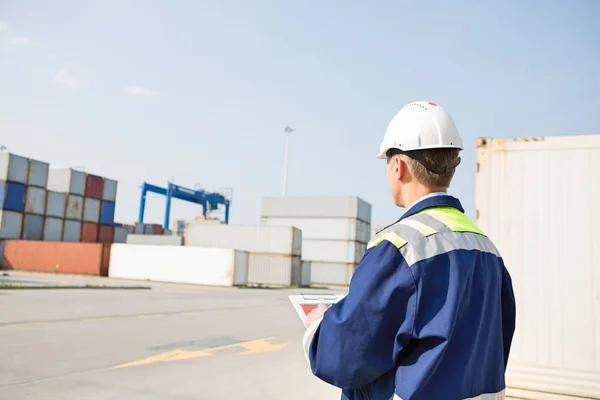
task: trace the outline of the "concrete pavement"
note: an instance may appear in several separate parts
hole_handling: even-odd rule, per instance
[[[218,288],[144,282],[133,282],[101,278],[31,274],[9,271],[10,278],[23,281],[40,281],[67,284],[103,283],[114,285],[132,284],[150,286],[153,290],[81,290],[59,289],[37,290],[0,290],[0,398],[5,399],[151,399],[276,399],[297,400],[310,398],[339,400],[339,390],[324,383],[311,375],[301,348],[301,337],[304,329],[287,298],[288,294],[308,291],[285,289],[281,290]]]

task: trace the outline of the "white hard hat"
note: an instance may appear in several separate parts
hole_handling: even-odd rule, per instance
[[[405,105],[392,119],[387,127],[383,141],[380,146],[380,151],[376,158],[386,159],[388,150],[395,149],[405,152],[415,150],[445,148],[463,148],[461,137],[452,119],[446,110],[435,103],[426,101],[417,101]]]

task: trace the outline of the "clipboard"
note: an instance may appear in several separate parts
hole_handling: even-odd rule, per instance
[[[345,294],[298,294],[288,296],[293,306],[304,325],[307,319],[307,315],[320,304],[333,305],[345,297]]]

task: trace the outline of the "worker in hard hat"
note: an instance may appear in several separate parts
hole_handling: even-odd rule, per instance
[[[322,380],[342,389],[342,400],[423,400],[504,399],[505,373],[515,326],[515,301],[511,278],[498,251],[490,239],[466,216],[459,200],[446,193],[460,160],[459,153],[463,144],[453,120],[443,107],[432,102],[413,102],[403,107],[389,123],[377,158],[387,160],[387,177],[395,204],[407,209],[400,219],[377,234],[370,243],[352,278],[347,296],[329,309],[323,305],[310,313],[307,322],[308,328],[303,339],[305,352],[313,373]]]

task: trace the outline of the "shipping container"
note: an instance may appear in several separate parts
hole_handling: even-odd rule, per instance
[[[307,287],[311,285],[311,263],[312,262],[308,261],[301,260],[301,271],[300,286],[303,287]]]
[[[25,185],[26,185],[29,171],[29,159],[21,156],[6,152],[0,152],[0,181],[19,183]]]
[[[106,178],[105,177],[103,185],[102,200],[105,201],[112,202],[116,202],[117,190],[117,182],[118,181]]]
[[[27,240],[42,240],[43,236],[43,229],[44,217],[40,215],[30,214],[24,214],[22,230],[22,239]]]
[[[165,235],[171,235],[174,233],[169,229],[163,229],[163,230],[162,234]]]
[[[110,257],[112,245],[112,243],[102,243],[102,257],[100,271],[100,276],[107,277],[108,277],[109,273]]]
[[[0,181],[0,209],[14,211],[22,213],[24,211],[25,203],[25,198],[26,186],[22,184],[10,182]]]
[[[319,285],[338,285],[345,286],[349,285],[356,266],[355,264],[335,263],[311,262],[310,265],[311,284],[316,286]]]
[[[90,243],[94,243],[98,242],[98,224],[90,222],[83,222],[81,232],[81,242]]]
[[[163,231],[163,229],[161,225],[159,224],[153,224],[153,232],[151,232],[155,235],[162,235]]]
[[[327,262],[351,264],[355,264],[359,263],[366,249],[366,244],[357,242],[329,240],[316,240],[304,239],[302,243],[302,258],[308,261]]]
[[[353,218],[301,218],[279,217],[262,217],[262,224],[272,226],[293,226],[299,228],[302,232],[303,240],[310,239],[340,240],[351,241],[356,241],[367,244],[371,237],[370,224],[366,222]]]
[[[134,227],[134,232],[132,233],[139,234],[144,234],[145,232],[145,226],[144,224],[139,222],[135,222]]]
[[[83,217],[83,208],[84,204],[83,203],[84,199],[82,196],[71,194],[66,195],[66,205],[65,218],[78,221],[81,221]]]
[[[239,250],[175,246],[164,246],[121,244],[113,244],[110,257],[109,277],[114,278],[158,281],[219,286],[234,286],[247,284],[248,274],[248,253]]]
[[[126,232],[129,233],[135,233],[135,225],[125,224],[123,224],[122,227],[125,228]]]
[[[46,216],[44,220],[43,236],[41,240],[48,241],[61,241],[63,236],[63,230],[64,220],[59,218],[51,217]]]
[[[124,227],[116,227],[114,228],[113,239],[113,243],[126,243],[128,232],[126,228]]]
[[[186,221],[184,220],[172,220],[170,225],[170,229],[174,232],[174,234],[183,236],[185,233]]]
[[[69,220],[65,220],[63,230],[63,241],[68,242],[80,242],[81,240],[82,222],[80,221]]]
[[[127,234],[125,243],[130,244],[150,245],[165,246],[179,246],[183,245],[183,237],[179,236],[167,236],[163,235],[143,234]]]
[[[27,182],[28,186],[40,187],[41,188],[46,189],[48,180],[49,168],[49,163],[37,160],[30,159],[30,163]]]
[[[102,200],[103,192],[103,188],[104,178],[91,174],[87,174],[86,177],[85,198],[91,198],[99,200]]]
[[[600,399],[600,232],[597,228],[600,223],[600,186],[587,179],[600,169],[600,135],[507,139],[482,138],[477,141],[475,194],[476,222],[496,245],[512,278],[517,307],[517,321],[507,374],[508,395],[528,399],[592,399]]]
[[[114,230],[115,228],[111,225],[100,225],[98,229],[98,242],[101,243],[112,243],[114,238]]]
[[[46,199],[47,193],[46,189],[41,188],[37,187],[29,186],[26,190],[24,212],[26,213],[40,215],[42,216],[45,215],[46,207]]]
[[[300,285],[301,276],[301,263],[300,256],[249,253],[248,278],[248,283],[253,284],[283,286]]]
[[[288,255],[301,255],[302,247],[302,235],[299,229],[291,227],[236,225],[215,225],[192,222],[186,225],[185,240],[185,246],[233,248],[253,253],[275,254]]]
[[[47,189],[50,191],[72,194],[73,195],[84,196],[86,187],[86,175],[84,172],[68,168],[63,169],[49,169]]]
[[[23,214],[15,211],[4,210],[0,210],[0,239],[20,239],[22,232]]]
[[[103,244],[89,243],[72,243],[48,241],[6,240],[3,267],[8,269],[32,271],[56,273],[91,275],[100,276],[103,263]]]
[[[86,222],[98,223],[100,219],[100,207],[101,203],[100,200],[85,197],[84,200],[83,217],[83,221]]]
[[[47,191],[46,196],[46,210],[45,215],[51,217],[65,219],[66,201],[66,194],[64,193],[49,191]]]
[[[355,196],[321,197],[294,197],[287,196],[283,197],[263,197],[261,216],[266,217],[291,217],[318,218],[322,217],[329,218],[355,218],[370,223],[371,221],[371,205],[363,200]]]
[[[144,224],[143,227],[143,232],[144,234],[153,235],[154,233],[154,226],[151,224]]]
[[[102,201],[101,203],[100,218],[100,223],[106,225],[112,225],[114,222],[115,204],[114,202],[106,201]]]
[[[4,260],[4,256],[5,240],[0,240],[0,269],[3,269]]]

